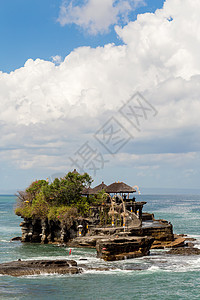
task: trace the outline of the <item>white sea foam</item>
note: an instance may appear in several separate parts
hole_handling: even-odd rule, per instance
[[[194,238],[198,241],[200,241],[200,235],[192,234],[188,234],[189,239],[190,238]]]
[[[162,270],[157,266],[152,266],[148,268],[148,271],[155,272]]]
[[[38,260],[67,260],[71,259],[71,258],[64,256],[37,256],[39,257],[35,256],[34,257],[28,258],[24,258],[23,261]]]
[[[153,266],[148,269],[159,267],[158,268],[161,270],[169,272],[182,272],[195,271],[200,270],[200,258],[196,258],[196,256],[172,256],[170,255],[169,257],[165,257],[162,259],[158,259],[153,263],[160,266]]]
[[[10,243],[10,240],[0,239],[0,242],[9,243]]]
[[[53,273],[49,273],[41,272],[40,274],[26,275],[20,276],[20,278],[35,279],[33,278],[38,279],[38,276],[41,280],[42,278],[53,277],[67,277],[76,276],[80,274],[63,274]]]

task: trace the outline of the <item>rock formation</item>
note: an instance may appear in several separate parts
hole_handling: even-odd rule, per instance
[[[192,247],[178,247],[180,248],[175,248],[170,250],[170,251],[167,252],[167,254],[178,255],[182,255],[186,256],[191,255],[200,255],[200,249]]]
[[[0,264],[0,275],[21,276],[33,275],[44,274],[77,274],[82,272],[82,269],[78,267],[76,261],[72,260],[37,260],[23,261],[19,260],[17,261],[9,262]]]
[[[23,222],[19,223],[22,229],[22,242],[43,243],[64,243],[71,239],[75,238],[77,236],[77,232],[78,221],[74,221],[72,225],[68,227],[64,224],[63,224],[59,221],[53,221],[45,219],[41,220],[42,219],[27,219],[25,218]],[[83,220],[83,234],[86,227],[86,224]]]
[[[113,237],[109,239],[101,239],[97,240],[96,245],[97,253],[97,257],[104,259],[106,261],[124,260],[124,259],[140,257],[144,256],[149,254],[149,251],[154,240],[153,238],[149,237]]]

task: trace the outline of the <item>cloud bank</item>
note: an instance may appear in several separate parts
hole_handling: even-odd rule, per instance
[[[58,170],[63,170],[69,167],[68,157],[74,153],[81,144],[88,140],[92,140],[94,134],[110,116],[117,116],[120,121],[124,122],[118,114],[118,109],[138,90],[158,111],[156,118],[146,122],[141,133],[136,134],[134,141],[120,152],[117,159],[113,159],[109,164],[131,167],[135,166],[134,154],[143,168],[150,168],[156,172],[169,161],[172,167],[178,161],[183,173],[189,176],[197,176],[200,164],[199,153],[200,148],[199,135],[200,123],[199,119],[200,103],[200,39],[199,35],[200,21],[200,1],[180,0],[167,0],[163,8],[153,13],[140,14],[135,22],[130,22],[124,27],[116,26],[116,32],[125,45],[117,46],[110,44],[93,49],[89,47],[83,47],[76,49],[67,56],[63,62],[58,58],[51,62],[38,59],[34,61],[30,58],[22,68],[8,74],[0,72],[0,109],[1,161],[9,160],[18,167],[25,169],[42,167]],[[84,7],[88,9],[93,2],[88,0]],[[122,4],[131,5],[128,1],[117,1]],[[127,129],[132,130],[130,124],[124,123]],[[112,9],[114,1],[107,1]],[[96,31],[102,26],[95,23]],[[189,159],[192,167],[185,162]],[[72,13],[76,9],[71,5]],[[141,171],[138,176],[143,176]],[[114,8],[119,10],[118,6]]]

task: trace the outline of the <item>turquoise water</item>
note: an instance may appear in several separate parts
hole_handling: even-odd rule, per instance
[[[157,250],[151,251],[151,256],[140,258],[117,262],[111,262],[107,263],[96,258],[96,251],[88,249],[72,249],[72,255],[69,257],[76,260],[79,264],[86,264],[91,267],[108,266],[110,271],[101,272],[99,271],[87,271],[80,275],[43,275],[15,278],[8,276],[0,276],[0,299],[114,299],[146,299],[150,300],[159,299],[200,299],[200,257],[196,256],[169,256],[162,250]],[[22,219],[14,215],[13,208],[15,201],[15,196],[0,196],[0,262],[10,261],[20,259],[68,258],[69,249],[52,245],[24,244],[17,242],[9,242],[12,237],[22,235],[19,225]],[[154,212],[156,218],[161,218],[169,220],[174,226],[174,232],[187,234],[198,239],[196,247],[200,248],[200,195],[196,196],[184,196],[177,195],[157,196],[143,196],[137,196],[137,201],[147,201],[143,211]],[[115,270],[111,270],[114,266]],[[83,261],[82,258],[87,259]]]

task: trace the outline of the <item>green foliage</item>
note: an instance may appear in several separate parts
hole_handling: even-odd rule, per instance
[[[103,189],[97,193],[97,201],[101,204],[106,202],[108,196],[107,195],[104,189]]]
[[[39,217],[41,219],[46,218],[48,215],[49,209],[49,205],[47,201],[46,201],[43,193],[41,191],[40,193],[36,195],[35,199],[33,200],[31,208],[32,210],[32,216],[35,217]]]
[[[50,206],[48,214],[48,219],[51,220],[55,221],[58,220],[58,214],[59,216],[57,209],[58,211],[58,207],[56,206]]]
[[[23,202],[20,203],[15,210],[15,214],[18,215],[19,215],[25,218],[31,218],[36,217],[42,219],[47,217],[49,210],[49,205],[45,199],[43,194],[42,193],[38,193],[40,194],[37,194],[31,204],[29,201]]]
[[[50,207],[49,211],[48,216],[47,216],[49,220],[58,221],[59,221],[64,224],[68,225],[68,226],[73,224],[73,220],[78,217],[78,212],[77,208],[73,207],[63,206],[63,205],[61,206],[54,206]]]
[[[45,197],[49,203],[51,203],[55,205],[62,205],[64,204],[70,206],[79,202],[81,198],[81,193],[84,187],[89,187],[92,181],[91,177],[86,173],[82,175],[69,172],[65,177],[60,179],[56,178],[51,184],[47,185],[43,185],[41,189],[45,196]]]
[[[62,207],[58,207],[57,212],[57,217],[61,223],[66,224],[64,225],[71,226],[73,224],[73,220],[77,218],[79,214],[78,215],[78,211],[77,208],[73,207],[60,206]]]
[[[25,218],[29,218],[36,217],[43,219],[44,218],[49,218],[50,220],[54,220],[58,219],[63,222],[66,218],[70,219],[70,216],[87,215],[89,211],[89,204],[87,198],[81,196],[83,188],[89,187],[92,181],[91,177],[86,173],[82,175],[69,172],[65,177],[60,179],[56,178],[50,185],[47,181],[43,180],[39,180],[35,181],[23,192],[19,192],[17,208],[16,207],[15,213]]]
[[[98,192],[95,196],[90,196],[90,204],[94,205],[98,205],[98,204],[100,205],[106,202],[108,196],[107,195],[104,189],[102,189],[102,190]]]
[[[39,192],[40,194],[41,189],[43,186],[47,186],[48,184],[49,183],[45,180],[37,180],[33,182],[26,190],[27,193],[32,197],[29,197],[33,200],[36,196]]]
[[[15,214],[19,216],[22,216],[24,218],[31,218],[32,216],[32,208],[30,204],[24,203],[22,204],[15,209]]]
[[[83,197],[78,200],[80,201],[77,201],[75,206],[78,210],[80,214],[80,215],[85,216],[87,216],[89,214],[89,210],[90,206],[88,202],[86,197]]]

